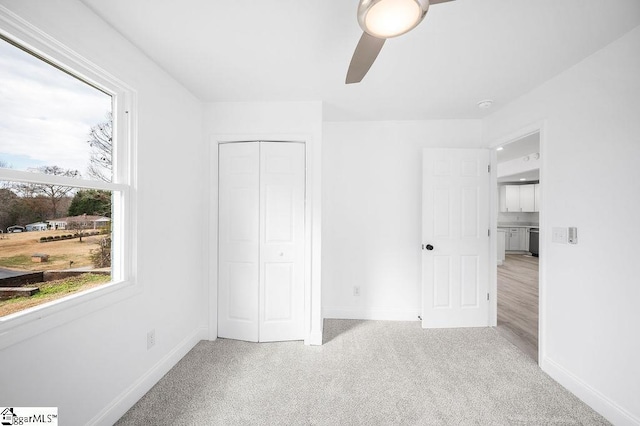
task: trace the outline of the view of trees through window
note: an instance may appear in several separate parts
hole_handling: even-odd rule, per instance
[[[0,317],[8,315],[82,291],[111,281],[112,199],[118,193],[96,183],[111,183],[113,179],[112,166],[113,138],[112,97],[98,89],[7,41],[0,38],[0,174]],[[68,178],[83,180],[81,185],[60,184],[70,182]]]

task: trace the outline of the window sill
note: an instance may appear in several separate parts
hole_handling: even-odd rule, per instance
[[[141,293],[142,287],[133,281],[116,282],[75,294],[28,309],[23,311],[0,318],[0,351],[15,344],[62,325],[79,319],[87,315],[108,307]]]

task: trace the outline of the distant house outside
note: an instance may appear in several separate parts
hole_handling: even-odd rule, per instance
[[[33,223],[25,225],[25,228],[27,232],[36,231],[44,231],[48,229],[48,224],[44,222],[36,222],[38,223]]]
[[[108,227],[111,219],[103,216],[89,215],[79,215],[81,216],[76,216],[53,219],[47,221],[49,229],[55,230],[76,229],[100,229]]]

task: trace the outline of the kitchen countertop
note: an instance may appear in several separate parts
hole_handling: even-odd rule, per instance
[[[539,224],[521,224],[523,223],[515,224],[506,224],[504,223],[500,224],[500,223],[496,226],[499,228],[539,228]]]

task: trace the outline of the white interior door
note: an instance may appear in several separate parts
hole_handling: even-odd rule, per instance
[[[488,326],[489,235],[489,202],[490,194],[489,151],[472,149],[424,149],[423,154],[423,188],[422,211],[423,232],[422,271],[422,324],[424,328]]]
[[[219,241],[218,286],[218,337],[229,338],[257,342],[259,338],[259,278],[260,274],[259,239],[260,208],[259,185],[259,142],[219,144],[219,226],[218,237]]]
[[[219,145],[219,249],[218,298],[218,336],[228,338],[258,342],[304,339],[304,285],[305,147],[303,143],[257,142],[223,144]]]
[[[305,146],[301,143],[261,142],[260,151],[260,221],[260,342],[304,339],[304,210],[305,188]]]

